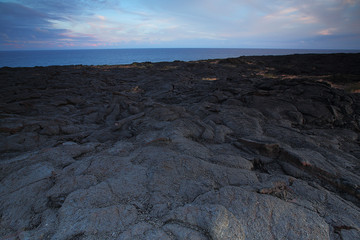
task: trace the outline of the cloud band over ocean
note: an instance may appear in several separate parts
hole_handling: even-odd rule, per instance
[[[117,1],[113,0],[65,0],[61,1],[47,0],[16,0],[6,1],[0,0],[0,50],[25,49],[70,49],[93,48],[137,48],[160,47],[185,47],[290,48],[360,49],[360,0],[306,0],[302,1],[228,0],[221,1],[211,0],[192,0],[174,1],[156,0],[152,1],[140,0]]]

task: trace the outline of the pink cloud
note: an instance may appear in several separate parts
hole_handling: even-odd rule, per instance
[[[332,35],[336,29],[334,28],[328,28],[330,29],[325,29],[318,32],[319,35],[325,36]]]
[[[97,18],[103,21],[107,20],[106,19],[106,17],[101,15],[97,15]]]
[[[89,43],[91,44],[86,44],[86,46],[91,46],[94,47],[101,46],[104,44],[98,43]]]

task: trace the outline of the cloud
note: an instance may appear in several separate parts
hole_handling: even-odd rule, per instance
[[[66,20],[62,17],[42,12],[17,3],[0,2],[0,45],[9,47],[20,48],[27,46],[30,47],[52,48],[61,45],[66,45],[72,43],[80,43],[84,41],[95,41],[95,37],[82,34],[76,34],[69,38],[71,32],[69,29],[55,28],[53,26],[53,22]]]
[[[325,29],[340,29],[339,33],[344,34],[348,34],[360,31],[358,26],[360,22],[359,2],[351,1],[325,0],[283,1],[277,0],[273,1],[253,0],[226,0],[222,1],[210,0],[187,0],[174,2],[163,0],[153,1],[137,1],[138,4],[142,4],[146,9],[150,9],[159,15],[165,17],[172,16],[175,22],[180,24],[183,36],[191,36],[201,39],[215,36],[220,40],[225,40],[231,42],[246,40],[254,42],[254,47],[256,47],[256,43],[267,39],[281,42],[287,39],[290,41],[305,39],[317,35]],[[332,30],[332,34],[338,33]]]
[[[263,0],[184,0],[180,1],[154,0],[150,1],[146,0],[60,0],[11,0],[7,2],[0,1],[0,47],[7,49],[9,44],[14,42],[34,48],[49,48],[61,45],[76,48],[92,46],[113,47],[185,46],[200,47],[204,46],[239,47],[300,47],[313,46],[315,41],[331,41],[327,38],[317,38],[317,36],[339,36],[336,41],[341,49],[341,36],[360,36],[360,1],[354,0],[305,0],[301,1],[291,0],[286,1],[280,0],[269,1]],[[347,44],[355,37],[347,37],[343,44]]]
[[[318,32],[319,35],[327,36],[329,35],[333,35],[334,31],[336,31],[336,29],[334,28],[328,28],[330,29],[325,29]]]
[[[107,20],[106,19],[106,17],[101,15],[97,15],[97,18],[103,21]]]

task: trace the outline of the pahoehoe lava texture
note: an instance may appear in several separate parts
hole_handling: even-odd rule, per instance
[[[0,239],[50,239],[54,240],[97,239],[337,239],[360,239],[360,54],[265,56],[189,62],[137,63],[129,65],[107,66],[58,66],[27,68],[1,68],[0,143]]]

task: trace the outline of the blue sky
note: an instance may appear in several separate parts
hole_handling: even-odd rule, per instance
[[[72,0],[0,0],[0,50],[27,49],[69,49],[104,48],[146,48],[177,47],[263,48],[356,49],[360,49],[360,0],[205,0]]]

